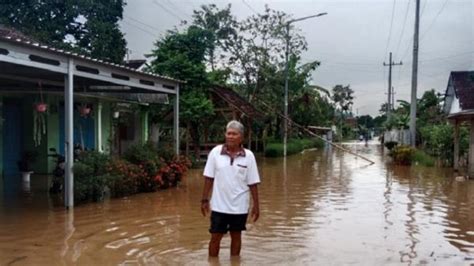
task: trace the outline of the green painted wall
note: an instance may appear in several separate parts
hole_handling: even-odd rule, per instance
[[[148,135],[149,137],[148,130],[148,111],[144,111],[142,112],[141,113],[141,143],[144,144],[148,141]]]
[[[39,146],[35,146],[33,135],[34,135],[34,104],[38,101],[38,97],[27,95],[26,97],[22,97],[22,101],[21,105],[22,113],[23,142],[23,151],[36,151],[38,155],[36,162],[33,165],[34,172],[37,174],[44,174],[48,172],[48,162],[49,158],[47,157],[48,151],[48,133],[49,111],[45,114],[46,118],[46,134],[42,134],[40,144]],[[48,103],[48,98],[49,97],[45,96],[45,102]]]
[[[102,120],[100,126],[97,117],[97,115],[98,115],[96,111],[94,113],[94,117],[96,122],[95,126],[96,136],[96,149],[99,150],[98,143],[98,129],[101,125],[102,131],[102,135],[101,133],[102,141],[102,145],[101,150],[105,153],[110,153],[110,147],[111,141],[110,141],[112,125],[112,113],[111,115],[112,104],[109,102],[99,102],[102,106],[102,114],[101,118]],[[96,104],[94,108],[98,111],[98,104]]]
[[[48,97],[48,104],[49,110],[47,120],[47,135],[46,139],[47,147],[47,154],[50,154],[49,149],[54,148],[59,152],[59,142],[61,141],[59,138],[60,127],[59,114],[60,102],[63,98],[59,96],[52,96],[52,95]],[[56,166],[55,158],[51,157],[48,157],[47,162],[47,172],[50,173],[54,170],[55,164]]]
[[[59,140],[60,134],[60,127],[59,114],[60,104],[63,100],[63,96],[49,95],[45,95],[44,99],[48,106],[48,111],[46,115],[46,134],[42,135],[41,144],[35,148],[33,136],[34,118],[33,114],[34,110],[34,103],[38,101],[38,95],[26,95],[24,96],[14,96],[10,97],[21,99],[21,121],[23,130],[22,135],[23,140],[22,151],[36,151],[38,154],[37,162],[33,165],[35,174],[42,174],[51,173],[55,166],[55,159],[48,156],[49,152],[49,148],[54,148],[59,151],[59,142],[64,140]],[[110,153],[112,141],[113,121],[112,115],[114,102],[101,102],[102,106],[102,119],[101,123],[102,131],[102,150],[106,153]],[[138,127],[136,130],[139,143],[145,143],[148,139],[148,112],[141,112],[139,115],[139,122],[134,124]],[[94,118],[96,122],[96,145],[98,145],[98,124],[97,113],[98,103],[95,104]],[[3,172],[3,152],[0,152],[0,176]],[[5,96],[0,96],[0,104],[3,104]],[[3,148],[3,138],[0,138],[0,148]],[[3,117],[2,108],[0,108],[0,117]]]

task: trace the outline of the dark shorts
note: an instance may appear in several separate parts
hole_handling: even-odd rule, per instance
[[[248,214],[229,214],[212,211],[210,219],[211,221],[211,226],[209,230],[210,233],[226,233],[229,231],[233,232],[246,230],[246,223]]]

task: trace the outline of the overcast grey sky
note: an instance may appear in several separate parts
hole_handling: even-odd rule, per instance
[[[383,62],[388,63],[388,54],[392,51],[394,62],[402,61],[403,65],[393,67],[392,78],[396,99],[410,100],[415,0],[323,0],[282,0],[276,1],[244,0],[205,0],[128,0],[121,25],[131,51],[130,59],[141,58],[152,49],[154,41],[167,30],[179,25],[180,20],[190,20],[192,10],[203,4],[213,3],[221,7],[231,3],[233,13],[238,19],[242,19],[256,12],[262,12],[266,3],[273,9],[281,10],[297,18],[324,12],[329,15],[298,22],[297,26],[301,29],[308,42],[308,50],[303,55],[303,61],[320,60],[321,66],[314,72],[312,83],[330,89],[337,84],[350,85],[355,92],[354,113],[377,115],[382,103],[387,102],[388,78],[388,67],[383,67]],[[420,0],[421,4],[418,97],[425,91],[433,88],[440,92],[444,92],[450,71],[474,70],[474,0]]]

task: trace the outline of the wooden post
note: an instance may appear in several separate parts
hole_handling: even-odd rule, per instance
[[[470,178],[474,177],[474,119],[471,119],[470,122],[470,131],[469,150],[468,171],[468,175]]]
[[[455,120],[454,123],[454,150],[453,167],[456,172],[457,171],[459,170],[459,124],[458,120]]]

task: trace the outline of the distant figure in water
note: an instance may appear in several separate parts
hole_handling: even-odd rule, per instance
[[[225,138],[225,144],[214,147],[209,154],[203,174],[205,180],[201,203],[201,211],[204,216],[211,211],[210,220],[210,227],[211,239],[209,245],[209,257],[217,257],[219,253],[221,239],[228,231],[230,232],[231,242],[230,250],[231,256],[239,256],[241,248],[241,232],[246,229],[246,223],[249,210],[250,193],[252,195],[253,203],[251,214],[254,222],[258,220],[259,216],[259,207],[258,190],[257,186],[260,182],[260,179],[254,154],[249,150],[243,148],[242,144],[244,136],[244,127],[240,122],[233,120],[228,123],[226,127]],[[212,196],[209,202],[210,191],[212,190]]]

